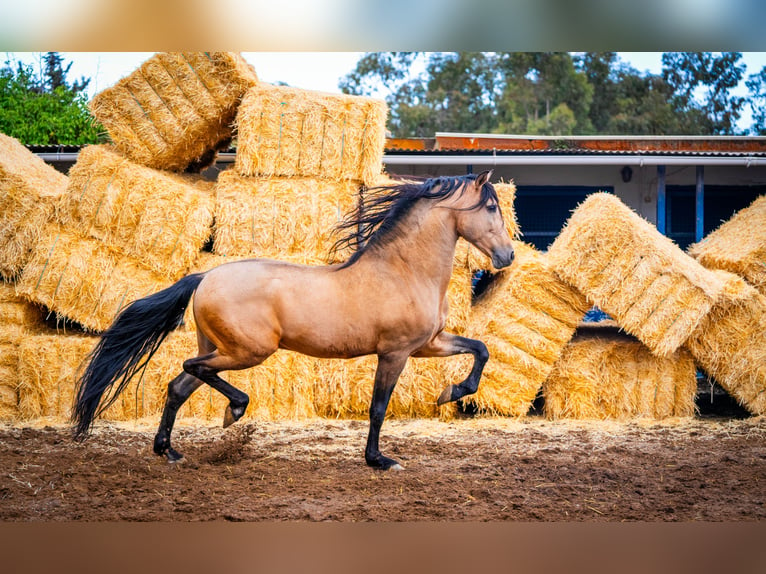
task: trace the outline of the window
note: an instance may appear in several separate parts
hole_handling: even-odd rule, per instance
[[[729,186],[708,185],[704,186],[704,235],[709,234],[730,218],[738,211],[748,206],[758,197],[766,193],[766,186]],[[696,213],[695,186],[666,186],[666,235],[672,239],[684,250],[695,241]]]
[[[534,245],[537,249],[545,251],[555,239],[570,216],[572,211],[590,194],[601,191],[613,193],[613,187],[569,186],[517,186],[515,205],[516,214],[523,240]]]

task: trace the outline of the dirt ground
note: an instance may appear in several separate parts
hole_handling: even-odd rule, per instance
[[[284,521],[754,521],[766,519],[766,417],[733,419],[707,418],[663,423],[551,422],[535,416],[520,420],[496,418],[458,419],[447,423],[436,420],[390,420],[384,424],[381,445],[383,452],[401,461],[405,470],[381,472],[366,468],[362,456],[367,430],[366,421],[246,422],[224,430],[205,423],[180,421],[174,435],[174,446],[186,455],[185,463],[171,465],[151,452],[155,420],[119,424],[99,422],[93,435],[82,444],[71,441],[68,427],[39,424],[32,427],[0,426],[0,521]]]

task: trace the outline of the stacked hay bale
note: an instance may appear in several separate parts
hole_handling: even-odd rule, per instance
[[[94,116],[106,129],[120,153],[135,162],[153,168],[180,172],[195,163],[200,165],[213,161],[216,148],[229,143],[233,133],[232,123],[243,95],[249,88],[257,83],[257,75],[251,66],[237,53],[223,52],[181,52],[157,54],[144,63],[140,68],[110,88],[99,93],[90,101],[90,108]]]
[[[574,212],[549,251],[552,266],[562,279],[583,293],[593,303],[610,315],[629,333],[635,336],[659,356],[669,356],[689,338],[727,288],[727,279],[703,267],[613,195],[606,193],[597,193],[588,197]]]
[[[54,208],[54,203],[64,192],[68,182],[67,177],[45,163],[16,140],[0,133],[0,277],[13,282],[21,272],[29,257],[30,253],[39,242],[39,235]]]
[[[75,321],[92,331],[103,331],[109,326],[120,308],[131,301],[160,290],[187,273],[212,232],[213,204],[212,185],[191,176],[183,176],[138,165],[122,157],[106,146],[89,146],[83,150],[71,173],[67,190],[60,199],[53,221],[46,226],[19,280],[19,292],[30,300],[44,305],[59,315]]]
[[[158,291],[187,273],[197,263],[201,250],[212,234],[214,197],[213,186],[199,177],[174,173],[182,170],[195,171],[214,159],[217,148],[230,142],[235,114],[244,92],[258,81],[255,72],[237,53],[169,53],[156,55],[129,76],[96,96],[90,103],[91,110],[108,131],[114,146],[101,145],[85,147],[45,215],[34,222],[35,237],[17,285],[17,292],[30,301],[46,306],[60,318],[77,322],[88,331],[102,331],[108,327],[120,308],[131,301]],[[19,396],[22,416],[68,416],[78,367],[97,340],[92,335],[41,330],[26,336],[19,351]],[[120,419],[158,412],[164,400],[166,384],[180,371],[182,359],[197,353],[194,333],[184,329],[170,337],[149,364],[138,387],[141,396],[127,393],[105,413],[105,418]],[[208,413],[212,403],[210,395],[205,401],[193,400],[184,409],[192,414]],[[57,186],[47,183],[51,193]]]
[[[514,242],[516,259],[509,269],[501,272],[473,310],[465,336],[482,340],[488,347],[490,355],[478,392],[464,400],[475,405],[481,412],[521,417],[528,412],[537,394],[589,306],[583,296],[560,280],[551,267],[547,256],[526,244]],[[458,371],[452,370],[449,382],[459,382],[467,374],[467,370]]]
[[[700,242],[689,247],[687,252],[706,268],[726,270],[742,277],[759,290],[762,294],[766,295],[766,237],[766,196],[761,196],[748,207],[741,210]]]
[[[195,262],[201,249],[211,235],[214,205],[213,184],[197,176],[177,174],[153,169],[135,163],[118,154],[113,147],[105,145],[91,145],[81,150],[77,162],[70,170],[68,187],[57,206],[55,219],[69,230],[77,230],[81,236],[95,239],[132,258],[141,261],[142,265],[172,281],[184,275]]]
[[[766,415],[766,297],[742,279],[721,269],[715,272],[726,286],[722,295],[707,315],[693,332],[685,344],[699,365],[748,410],[755,415]]]
[[[721,299],[686,343],[701,367],[753,414],[766,414],[766,323],[766,214],[766,196],[762,196],[736,214],[700,242],[689,247],[688,253],[706,268],[716,270],[728,286]],[[745,280],[735,279],[731,274],[735,274]]]
[[[618,331],[600,327],[592,328],[581,325],[572,341],[567,345],[543,386],[546,417],[550,419],[570,418],[585,419],[619,419],[641,418],[664,419],[670,417],[690,417],[694,415],[697,385],[694,359],[687,349],[681,348],[666,357],[659,357],[651,353],[647,347],[636,339]]]
[[[356,181],[368,185],[373,184],[382,171],[382,158],[385,141],[386,103],[380,100],[364,97],[316,92],[261,83],[251,88],[244,97],[237,116],[238,146],[235,169],[241,175],[263,177],[302,177],[328,179],[334,181]]]
[[[19,347],[31,334],[43,326],[43,310],[23,300],[16,295],[13,285],[6,282],[0,282],[0,421],[10,421],[17,420],[21,415],[19,405],[20,401],[19,392]]]
[[[28,420],[42,417],[63,420],[69,419],[74,402],[75,388],[74,383],[88,355],[98,341],[97,336],[80,333],[64,333],[49,329],[43,329],[25,337],[19,344],[18,355],[19,391],[19,408],[21,419]],[[101,416],[106,420],[126,421],[160,413],[164,404],[167,385],[182,369],[182,360],[196,354],[196,338],[193,333],[178,330],[168,337],[140,375],[132,382],[130,387]],[[226,401],[211,389],[204,388],[187,401],[179,412],[179,416],[207,418],[221,416]]]

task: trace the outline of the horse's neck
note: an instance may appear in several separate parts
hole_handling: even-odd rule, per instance
[[[400,223],[400,227],[394,236],[377,250],[376,257],[396,271],[407,277],[415,276],[421,279],[429,279],[445,292],[451,275],[455,250],[458,237],[451,210],[445,208],[433,207],[425,201],[415,207]]]

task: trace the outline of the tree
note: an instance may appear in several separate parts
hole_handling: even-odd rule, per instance
[[[97,125],[89,112],[84,92],[90,80],[82,78],[72,84],[66,79],[72,63],[64,67],[62,58],[56,52],[49,52],[44,56],[45,66],[42,75],[37,75],[32,66],[17,62],[15,69],[8,60],[0,70],[0,132],[17,139],[26,144],[60,144],[79,145],[98,142],[104,130]]]
[[[766,66],[764,66],[759,73],[750,75],[746,81],[746,85],[750,94],[749,101],[752,113],[752,119],[753,123],[750,130],[753,135],[766,135]]]
[[[745,72],[745,65],[740,62],[742,54],[738,52],[723,52],[718,55],[708,52],[672,52],[663,54],[663,78],[673,90],[673,105],[680,113],[682,130],[686,133],[719,134],[733,134],[745,103],[745,98],[732,96],[731,90],[739,84]]]
[[[498,68],[502,77],[503,91],[497,103],[500,114],[498,125],[495,131],[508,131],[512,133],[559,135],[569,135],[573,133],[590,133],[593,129],[588,114],[593,95],[593,88],[588,82],[586,75],[575,67],[573,57],[567,53],[544,52],[540,53],[499,53]]]
[[[664,53],[662,74],[641,73],[620,60],[617,53],[611,52],[573,54],[558,52],[431,53],[389,52],[366,54],[340,85],[344,92],[365,95],[385,94],[390,110],[389,129],[395,135],[428,137],[439,131],[487,132],[549,135],[592,134],[596,133],[652,135],[683,134],[734,134],[746,99],[731,94],[745,73],[740,53]],[[766,108],[766,76],[760,80],[751,76],[753,94],[762,94],[761,109]],[[426,60],[423,73],[413,74],[413,64]]]

